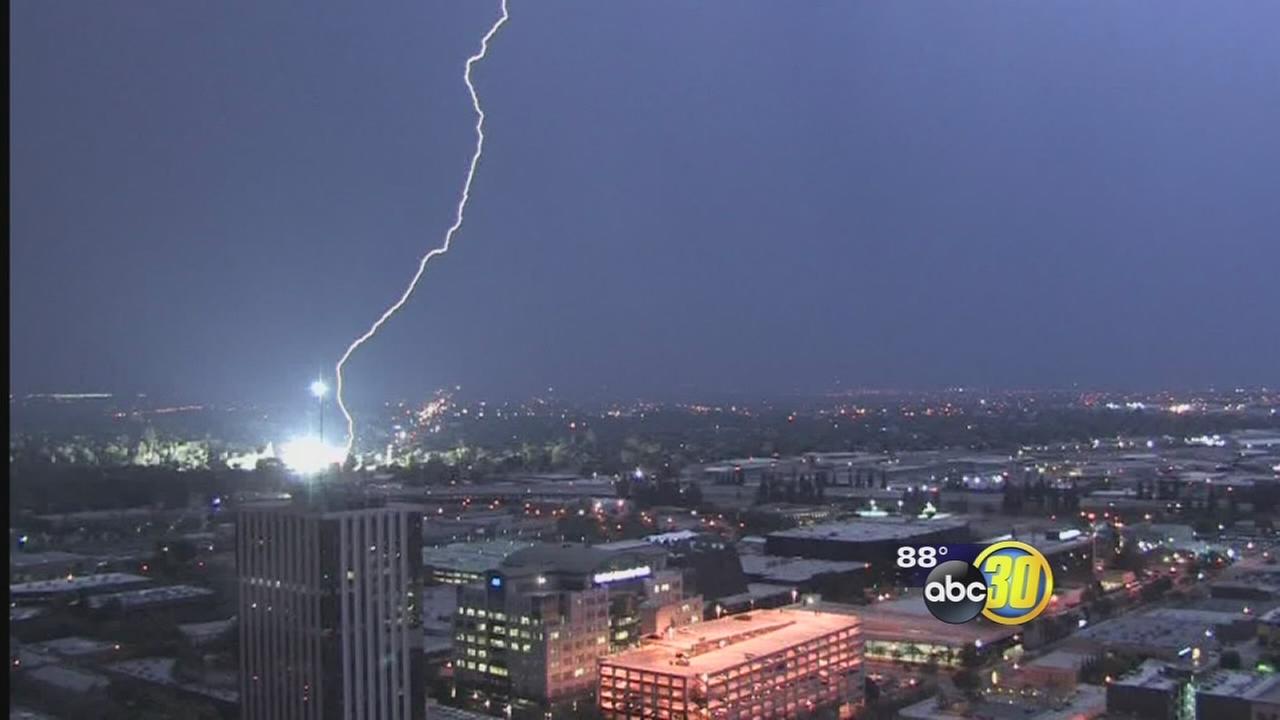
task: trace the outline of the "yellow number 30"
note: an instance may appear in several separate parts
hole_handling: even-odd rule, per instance
[[[984,572],[992,573],[987,607],[997,609],[1008,607],[1024,610],[1034,606],[1038,598],[1041,579],[1039,558],[1025,555],[1014,558],[1007,555],[993,555],[988,557],[983,568]]]
[[[982,614],[989,619],[1000,624],[1022,624],[1040,615],[1052,599],[1053,585],[1052,570],[1046,558],[1035,547],[1016,541],[1003,541],[987,547],[979,556],[976,564],[988,579],[988,598]]]

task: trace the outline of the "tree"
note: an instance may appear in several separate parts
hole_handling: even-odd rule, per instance
[[[899,646],[895,645],[890,652],[890,654],[894,662],[901,664],[905,655],[905,651]]]
[[[918,662],[920,658],[924,656],[924,652],[915,644],[913,643],[907,646],[906,651],[906,655],[909,660],[913,662]]]
[[[169,540],[163,540],[156,543],[155,559],[157,563],[171,569],[188,564],[197,558],[197,549],[194,542],[180,538]]]
[[[796,503],[798,496],[797,485],[795,481],[786,482],[784,489],[784,497],[787,503]]]
[[[881,692],[877,683],[868,676],[864,681],[864,696],[868,704],[873,704],[879,699]]]
[[[1102,656],[1090,659],[1081,667],[1080,680],[1090,684],[1104,684],[1107,678],[1119,678],[1131,671],[1139,663],[1137,659],[1108,652]]]
[[[576,509],[571,509],[563,516],[557,520],[557,531],[565,541],[594,543],[604,541],[606,536],[598,519],[588,504],[583,503]]]
[[[962,668],[971,669],[975,669],[981,666],[983,659],[981,654],[975,646],[971,644],[966,644],[961,650],[959,654],[959,664]]]
[[[770,490],[768,482],[763,479],[757,486],[754,501],[755,505],[767,504],[770,500]]]
[[[972,699],[977,696],[980,685],[980,679],[977,671],[971,668],[962,668],[953,673],[952,679],[957,689],[961,691],[966,697]]]
[[[1089,604],[1096,602],[1101,597],[1102,593],[1101,583],[1096,581],[1088,585],[1083,589],[1081,597],[1082,603]]]
[[[1167,577],[1161,577],[1150,584],[1142,588],[1140,595],[1144,602],[1153,602],[1172,589],[1172,580]]]
[[[700,487],[696,484],[689,484],[683,491],[687,505],[695,508],[700,507],[703,503],[703,495]]]
[[[1135,543],[1131,542],[1125,542],[1122,546],[1119,554],[1115,556],[1114,565],[1117,569],[1131,571],[1137,574],[1141,574],[1143,570],[1147,567],[1148,559],[1146,555],[1138,550]]]
[[[1094,614],[1098,619],[1105,619],[1111,616],[1115,610],[1115,604],[1109,597],[1100,597],[1091,607]]]

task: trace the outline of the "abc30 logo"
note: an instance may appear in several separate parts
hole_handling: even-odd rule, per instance
[[[938,561],[946,551],[931,547],[900,547],[898,553],[898,567],[933,568],[927,578],[924,589],[926,606],[937,619],[953,624],[967,623],[981,614],[993,622],[1008,625],[1019,625],[1038,617],[1052,600],[1053,578],[1050,564],[1041,552],[1024,542],[1002,541],[986,547],[972,564],[962,560]]]

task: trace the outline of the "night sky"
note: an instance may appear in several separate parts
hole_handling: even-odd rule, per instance
[[[708,390],[762,394],[853,387],[985,386],[1139,388],[1276,383],[1280,375],[1280,2],[1261,1],[866,2],[511,0],[511,18],[474,74],[488,117],[486,146],[467,219],[451,253],[433,263],[412,302],[348,366],[353,400],[412,395],[453,383],[498,396],[555,387],[567,393],[689,395]],[[420,255],[442,241],[475,139],[461,67],[499,11],[497,0],[360,3],[14,1],[11,5],[11,390],[148,392],[206,399],[295,398],[401,291]]]

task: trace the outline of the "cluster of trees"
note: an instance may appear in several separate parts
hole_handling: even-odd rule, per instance
[[[1140,664],[1141,659],[1122,654],[1108,652],[1100,656],[1092,658],[1081,667],[1080,677],[1082,682],[1097,685],[1104,685],[1107,678],[1119,678],[1130,672]]]
[[[20,510],[34,515],[138,507],[182,508],[195,501],[247,490],[277,490],[283,488],[287,479],[283,474],[222,471],[196,471],[179,473],[165,467],[133,467],[111,468],[48,465],[44,466],[10,466],[10,500],[11,518],[17,518]],[[38,529],[39,521],[28,517],[22,526],[26,529]]]
[[[768,478],[761,481],[757,488],[754,501],[756,505],[776,502],[797,503],[822,503],[825,499],[826,480],[821,476],[813,478],[807,475],[803,475],[796,478],[786,479]]]
[[[556,521],[556,533],[561,541],[597,543],[621,539],[632,539],[653,533],[653,528],[645,524],[638,513],[632,512],[620,518],[602,517],[595,512],[590,503],[583,501],[576,506],[566,508],[567,512]]]
[[[683,484],[675,480],[638,481],[625,479],[619,481],[619,496],[634,500],[637,506],[643,508],[658,506],[669,506],[696,509],[703,505],[703,494],[698,484]],[[625,492],[622,486],[626,486]]]
[[[1020,482],[1010,480],[1003,485],[1003,511],[1010,514],[1029,513],[1040,515],[1073,513],[1078,511],[1082,493],[1076,481],[1072,480],[1068,487],[1060,488],[1050,485],[1044,477],[1040,476],[1035,482],[1025,479]]]
[[[1165,596],[1173,587],[1173,581],[1168,577],[1161,577],[1142,588],[1140,595],[1141,600],[1145,603],[1155,602]]]
[[[762,536],[774,532],[792,529],[799,524],[794,520],[775,513],[749,510],[736,514],[735,519],[742,535],[753,535]]]
[[[1133,572],[1139,576],[1149,566],[1149,556],[1138,549],[1136,542],[1127,541],[1118,545],[1119,552],[1113,555],[1112,564],[1116,569]]]
[[[952,681],[956,688],[968,698],[973,699],[978,696],[982,687],[982,680],[979,671],[983,664],[982,654],[973,645],[966,645],[961,651],[958,659],[959,667],[952,675]]]
[[[58,439],[47,436],[19,436],[10,440],[10,463],[18,466],[71,465],[102,467],[167,467],[184,471],[206,469],[214,466],[217,452],[212,442],[206,439],[159,438],[154,428],[145,427],[137,439],[125,435],[94,437],[79,435]]]
[[[695,509],[703,504],[703,494],[701,488],[695,483],[682,483],[670,471],[655,475],[629,473],[618,476],[613,484],[619,497],[632,500],[640,507],[665,506],[685,507]]]

